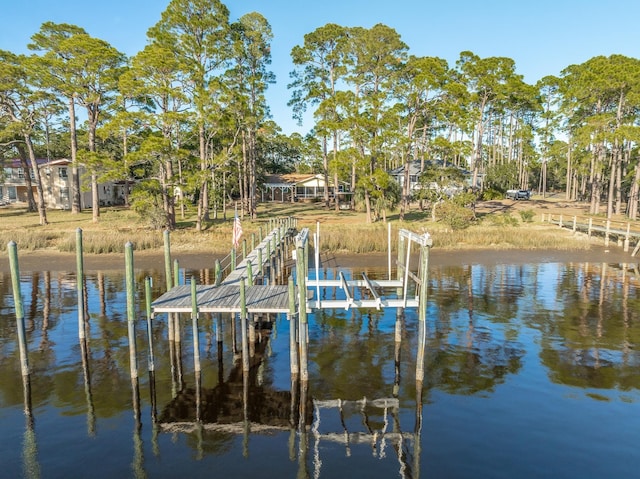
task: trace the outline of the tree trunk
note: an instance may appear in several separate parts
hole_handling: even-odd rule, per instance
[[[33,212],[37,211],[37,208],[33,192],[31,176],[31,168],[27,158],[27,154],[22,146],[23,145],[18,145],[17,148],[19,153],[20,163],[22,167],[24,174],[24,179],[26,188],[27,202],[28,206],[27,209],[29,212]]]
[[[41,177],[40,170],[38,167],[36,158],[31,138],[29,135],[25,135],[25,140],[31,165],[36,185],[37,195],[37,208],[39,215],[39,221],[40,225],[47,225],[48,223],[46,211],[46,206],[44,198],[44,194]]]
[[[69,127],[70,133],[71,159],[72,165],[70,198],[71,198],[71,209],[72,213],[80,213],[82,209],[80,190],[80,181],[77,163],[77,137],[75,111],[75,101],[73,95],[69,100],[69,116],[70,123]]]

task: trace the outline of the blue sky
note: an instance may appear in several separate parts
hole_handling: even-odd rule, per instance
[[[291,110],[285,105],[291,96],[286,87],[292,67],[289,54],[293,46],[303,43],[304,34],[328,23],[368,27],[382,23],[394,28],[415,55],[442,57],[453,66],[461,51],[469,50],[481,57],[503,56],[515,59],[517,72],[530,84],[547,75],[557,75],[568,65],[581,63],[597,55],[620,54],[640,58],[640,0],[463,0],[434,2],[434,0],[225,0],[233,21],[248,12],[257,11],[264,15],[272,26],[274,37],[272,44],[272,71],[276,74],[277,84],[271,86],[268,97],[273,117],[286,134],[294,131],[307,132],[312,125],[306,122],[301,128],[291,118]],[[128,55],[133,55],[146,44],[146,31],[158,21],[169,0],[120,0],[98,1],[74,0],[0,0],[3,23],[0,33],[0,48],[18,53],[26,52],[26,44],[43,22],[70,23],[83,27],[91,35],[105,40]]]

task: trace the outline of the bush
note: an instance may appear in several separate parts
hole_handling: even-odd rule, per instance
[[[436,219],[450,227],[453,230],[459,230],[467,228],[472,224],[475,219],[475,214],[469,207],[461,206],[451,201],[444,201],[435,206]]]
[[[481,199],[486,201],[491,200],[495,200],[504,198],[504,193],[492,188],[488,188],[482,191]]]
[[[532,222],[535,215],[534,211],[530,209],[526,210],[522,210],[519,212],[522,220],[523,222],[528,223]]]

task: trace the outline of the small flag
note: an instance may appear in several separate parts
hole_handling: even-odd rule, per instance
[[[240,220],[236,212],[234,220],[232,235],[232,243],[234,248],[237,249],[242,235],[242,228]]]

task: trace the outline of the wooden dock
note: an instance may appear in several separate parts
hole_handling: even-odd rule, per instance
[[[308,277],[308,229],[304,229],[296,238],[297,276],[297,293],[293,294],[288,285],[278,285],[254,284],[264,266],[278,269],[278,265],[289,252],[281,246],[290,238],[287,233],[288,225],[282,224],[275,228],[222,280],[216,285],[195,285],[196,311],[204,313],[241,313],[245,307],[248,314],[268,313],[289,313],[302,310],[304,313],[319,309],[382,308],[404,308],[418,307],[426,298],[426,263],[419,266],[422,272],[417,275],[409,271],[409,257],[412,243],[418,244],[422,250],[431,246],[431,238],[403,230],[399,231],[402,254],[398,262],[398,279],[372,280],[363,273],[361,279],[346,279],[342,272],[337,279],[323,279],[317,277]],[[193,285],[174,286],[150,304],[154,313],[193,313]],[[321,299],[320,289],[335,288],[342,291],[343,299]],[[416,291],[409,295],[408,285],[411,279],[417,284]],[[244,306],[241,292],[241,284],[244,280]],[[290,297],[294,298],[295,304],[291,304]],[[356,295],[356,289],[363,292]],[[394,290],[390,297],[388,291]]]
[[[205,313],[241,313],[240,285],[224,284],[219,286],[211,285],[200,285],[196,287],[198,311]],[[289,313],[288,289],[287,285],[281,286],[259,285],[257,286],[246,286],[245,291],[246,308],[248,313]],[[161,296],[152,303],[154,313],[192,313],[191,287],[187,284],[173,288]]]

